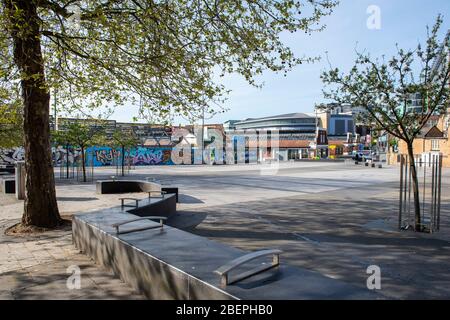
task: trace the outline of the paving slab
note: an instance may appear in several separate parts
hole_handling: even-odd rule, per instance
[[[178,218],[170,222],[176,227],[246,251],[256,250],[267,247],[275,247],[284,249],[283,259],[290,264],[363,288],[367,279],[366,269],[369,264],[378,264],[382,271],[382,293],[390,298],[406,299],[411,298],[449,298],[450,284],[449,274],[450,256],[448,245],[450,241],[450,203],[449,170],[444,170],[442,200],[441,232],[432,235],[398,231],[395,227],[397,208],[398,169],[394,167],[379,169],[335,163],[308,162],[282,164],[274,175],[266,175],[259,165],[137,167],[126,179],[152,179],[169,182],[180,187],[180,202],[178,206]],[[55,281],[63,279],[64,273],[53,268],[48,264],[62,260],[72,264],[86,264],[108,277],[106,270],[86,259],[73,247],[70,233],[66,231],[56,231],[31,239],[4,237],[0,234],[0,278],[7,273],[31,269],[43,265],[39,272],[48,267],[55,275]],[[76,212],[117,206],[119,202],[117,195],[95,195],[95,185],[57,179],[57,194],[60,210],[63,215],[69,216]],[[11,225],[20,219],[24,202],[16,200],[13,195],[0,194],[0,225]],[[103,168],[95,171],[99,179],[108,179],[115,174],[114,168]],[[31,258],[29,252],[38,264],[24,269],[19,262],[21,257]],[[8,244],[25,242],[25,249],[19,250],[11,249]],[[0,286],[1,297],[10,297],[10,288]],[[36,273],[35,278],[43,284],[48,274]],[[103,278],[97,274],[90,279],[94,282]],[[98,288],[99,293],[106,299],[108,295]],[[133,197],[146,197],[146,194],[133,194]],[[22,283],[35,283],[30,279]]]

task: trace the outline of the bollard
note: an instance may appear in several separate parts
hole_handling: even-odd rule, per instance
[[[371,166],[373,168],[375,168],[375,163],[372,163]]]
[[[15,164],[15,186],[16,198],[19,200],[23,200],[25,197],[25,162],[23,161],[17,161]]]

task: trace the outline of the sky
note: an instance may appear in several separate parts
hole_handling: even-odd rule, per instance
[[[355,48],[359,51],[365,50],[375,57],[385,55],[389,57],[395,53],[397,42],[400,48],[408,49],[416,47],[419,41],[423,41],[426,36],[426,25],[432,26],[438,14],[443,14],[444,20],[441,35],[441,40],[450,27],[450,0],[340,0],[340,5],[336,7],[332,15],[324,18],[322,22],[327,26],[325,30],[319,33],[314,33],[310,36],[301,33],[282,35],[283,42],[291,47],[297,56],[322,56],[322,60],[313,64],[304,64],[297,66],[285,77],[281,74],[266,72],[260,79],[265,85],[261,88],[254,88],[237,75],[226,76],[223,82],[228,89],[232,90],[224,106],[228,111],[214,116],[205,123],[222,123],[231,119],[238,120],[248,118],[254,118],[287,113],[302,112],[310,113],[314,111],[314,106],[319,103],[326,102],[322,93],[323,85],[320,79],[320,75],[323,71],[328,69],[328,63],[325,57],[327,51],[331,65],[345,71],[349,70],[353,64],[355,57]],[[128,106],[117,109],[111,118],[120,121],[131,121],[133,116],[137,116],[137,109]],[[373,21],[374,13],[373,8],[379,8],[380,26],[372,24],[370,29],[367,23]],[[183,119],[175,119],[174,124],[187,122]]]

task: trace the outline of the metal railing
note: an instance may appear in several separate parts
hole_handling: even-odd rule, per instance
[[[277,249],[268,249],[250,253],[233,260],[221,267],[214,271],[221,276],[221,285],[226,286],[237,282],[278,266],[280,263],[279,255],[283,252]],[[268,265],[263,265],[243,273],[236,276],[231,281],[229,278],[229,273],[233,270],[242,265],[248,262],[264,256],[268,256],[272,254],[272,263]]]
[[[139,202],[142,199],[137,198],[127,197],[122,197],[118,199],[121,200],[121,205],[122,211],[124,207],[129,207],[138,208]],[[135,201],[135,205],[133,205],[125,204],[125,200],[130,200]]]
[[[440,225],[441,194],[442,174],[442,154],[438,153],[426,153],[414,156],[414,160],[418,179],[418,189],[420,209],[420,223],[416,223],[414,199],[414,194],[411,161],[410,157],[406,155],[400,155],[400,177],[399,210],[398,227],[402,230],[406,230],[411,228],[417,230],[416,225],[420,226],[420,230],[416,231],[434,232],[439,231]]]
[[[112,227],[116,228],[116,233],[117,235],[130,233],[140,231],[159,228],[163,229],[164,224],[163,221],[168,219],[166,218],[168,217],[158,216],[149,216],[145,217],[137,218],[113,224]],[[120,226],[121,226],[134,222],[141,221],[144,220],[159,220],[160,224],[158,225],[146,226],[133,229],[129,229],[124,231],[119,230]]]

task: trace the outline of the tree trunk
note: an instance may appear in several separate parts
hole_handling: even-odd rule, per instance
[[[66,144],[66,178],[69,179],[69,144]]]
[[[85,154],[84,147],[81,147],[81,154],[82,170],[83,178],[83,182],[87,182],[86,171],[85,158]]]
[[[413,188],[414,207],[415,219],[415,231],[421,231],[421,213],[419,193],[419,185],[416,168],[412,143],[407,145],[409,159],[411,176],[412,180]]]
[[[39,19],[34,1],[24,0],[3,0],[10,22],[9,30],[13,39],[14,47],[14,56],[15,62],[22,74],[21,85],[24,108],[24,139],[26,182],[26,195],[24,205],[24,213],[22,219],[22,224],[35,226],[52,228],[60,224],[61,220],[58,209],[56,198],[54,176],[52,162],[50,140],[49,113],[49,103],[50,97],[44,74],[44,64],[41,49]]]
[[[122,169],[121,167],[122,171],[122,176],[124,176],[124,172],[125,160],[125,148],[126,147],[122,146],[122,156],[121,163]]]

